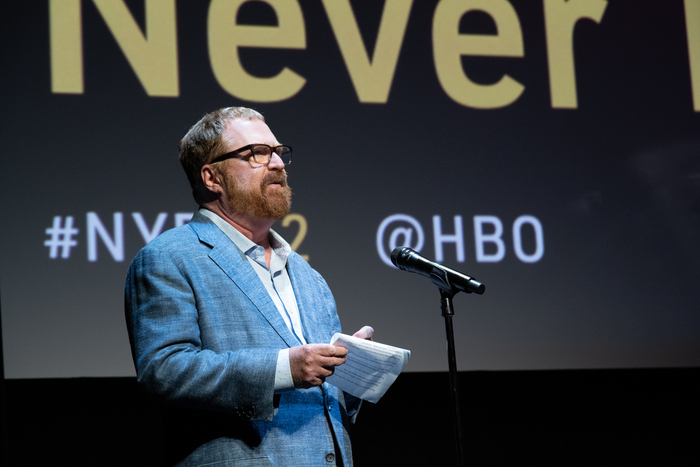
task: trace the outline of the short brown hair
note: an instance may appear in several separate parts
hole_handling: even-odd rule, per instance
[[[232,120],[237,119],[265,121],[263,115],[252,109],[241,107],[227,107],[208,113],[195,124],[179,142],[179,156],[181,164],[186,173],[196,201],[198,200],[197,189],[201,184],[201,169],[222,151],[223,145],[221,135],[227,123]]]

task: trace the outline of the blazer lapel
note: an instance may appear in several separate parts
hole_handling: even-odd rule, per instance
[[[302,272],[294,264],[296,259],[291,254],[288,259],[287,268],[292,286],[294,290],[306,341],[309,343],[330,343],[331,336],[329,334],[328,315],[323,312],[327,307],[327,303],[323,302],[321,298],[318,294],[318,290],[313,282],[312,278]],[[295,293],[299,290],[304,290],[306,293]]]
[[[257,274],[249,263],[246,257],[222,231],[206,217],[197,213],[189,224],[201,241],[211,247],[209,257],[232,281],[248,298],[260,313],[289,347],[299,344],[296,339],[288,328]]]

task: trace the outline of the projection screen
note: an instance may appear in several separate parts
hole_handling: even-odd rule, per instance
[[[224,106],[248,106],[262,112],[279,141],[294,147],[294,160],[287,170],[294,193],[291,214],[273,227],[324,276],[335,296],[344,330],[350,333],[369,323],[378,341],[412,350],[408,371],[447,371],[445,332],[438,289],[427,278],[395,269],[387,259],[393,247],[402,245],[484,282],[486,293],[454,296],[458,370],[505,370],[699,366],[700,357],[700,0],[657,2],[649,0],[391,0],[368,2],[341,0],[189,1],[161,0],[50,0],[42,2],[2,2],[2,205],[0,293],[5,377],[12,378],[134,376],[123,312],[123,288],[126,271],[135,253],[159,233],[187,222],[197,208],[177,158],[177,142],[203,114]]]

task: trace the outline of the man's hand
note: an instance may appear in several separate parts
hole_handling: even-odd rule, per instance
[[[360,330],[353,334],[353,337],[356,337],[372,341],[374,330],[371,326],[363,326]]]
[[[347,349],[327,344],[307,344],[305,345],[292,347],[289,351],[289,355],[291,371],[295,387],[300,388],[308,388],[321,385],[325,380],[325,378],[333,374],[335,367],[346,362]]]

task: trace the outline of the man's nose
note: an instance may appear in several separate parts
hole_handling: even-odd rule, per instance
[[[268,165],[268,170],[283,170],[285,165],[281,158],[277,153],[273,151],[271,155],[271,157],[270,161]]]

